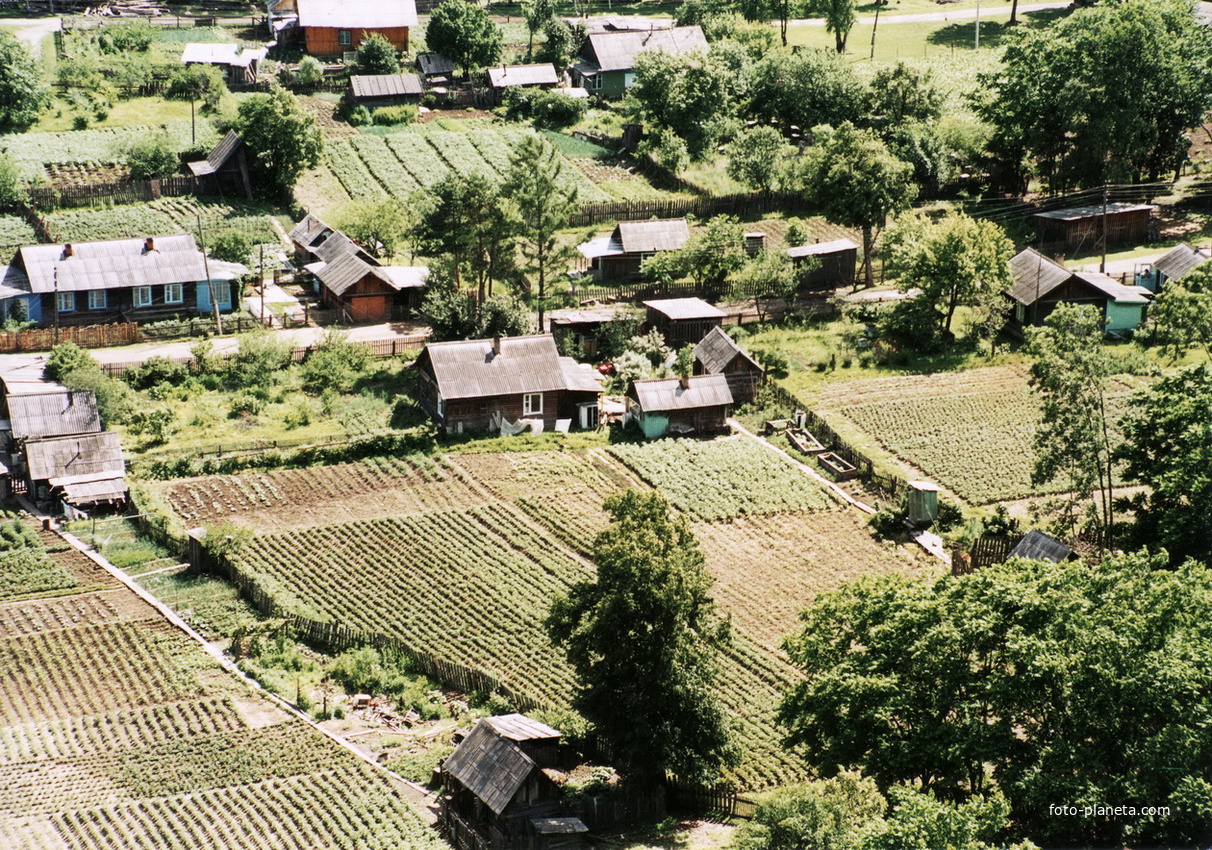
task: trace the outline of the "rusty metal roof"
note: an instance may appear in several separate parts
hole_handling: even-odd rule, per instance
[[[627,71],[635,68],[637,55],[646,51],[661,51],[675,56],[695,51],[708,51],[709,45],[700,26],[691,26],[637,32],[602,32],[590,34],[580,56],[602,71]]]
[[[538,64],[491,67],[487,69],[490,86],[494,88],[501,88],[517,86],[555,85],[560,81],[554,65],[547,63]]]
[[[382,75],[351,75],[350,80],[352,94],[355,99],[364,98],[377,98],[419,95],[423,93],[420,78],[417,74],[401,73]]]
[[[722,372],[726,366],[739,356],[748,362],[760,373],[764,371],[760,365],[742,349],[719,327],[713,327],[696,346],[694,352],[695,359],[702,367],[705,374],[717,374]]]
[[[25,246],[18,249],[17,260],[25,272],[33,292],[44,293],[95,290],[203,281],[207,279],[203,256],[191,234],[153,235],[153,247],[148,251],[143,238],[138,238],[72,243],[70,256],[65,244]]]
[[[641,302],[644,306],[654,310],[672,320],[715,319],[722,319],[725,314],[720,310],[702,299],[691,297],[690,298],[662,299]]]
[[[622,222],[617,225],[612,241],[617,241],[625,253],[647,253],[682,249],[689,238],[688,226],[685,218],[634,222]]]
[[[733,398],[725,375],[701,375],[688,378],[685,388],[679,378],[633,381],[630,393],[645,413],[654,412],[705,408],[733,404]]]
[[[553,339],[549,334],[505,338],[500,339],[500,354],[494,354],[492,339],[431,343],[427,345],[417,363],[423,367],[427,360],[443,399],[474,398],[569,389],[569,380]]]
[[[500,816],[537,766],[533,760],[525,754],[516,742],[497,733],[487,719],[481,719],[445,762],[444,770],[484,803],[495,814]]]
[[[72,391],[65,390],[43,393],[8,396],[7,403],[13,438],[19,440],[101,432],[101,424],[94,392],[87,390]]]
[[[125,470],[119,435],[115,432],[108,432],[29,441],[26,445],[26,458],[31,480],[37,481],[102,473],[109,473],[114,477],[123,476]]]

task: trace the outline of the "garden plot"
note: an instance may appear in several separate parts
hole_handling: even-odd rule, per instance
[[[133,143],[145,140],[150,135],[161,132],[161,127],[143,126],[130,126],[52,133],[29,133],[0,136],[0,146],[4,147],[30,180],[43,174],[43,167],[48,164],[109,165],[120,161],[123,149]],[[191,123],[187,121],[172,121],[162,126],[179,150],[191,147]],[[199,122],[198,146],[212,145],[219,138],[208,121]]]
[[[269,216],[252,207],[233,204],[204,202],[191,198],[164,197],[144,204],[97,209],[86,208],[56,211],[43,216],[51,230],[63,241],[86,241],[108,239],[145,237],[151,235],[190,233],[197,237],[199,216],[202,220],[208,242],[224,232],[241,232],[255,244],[272,244],[279,251],[281,246]]]

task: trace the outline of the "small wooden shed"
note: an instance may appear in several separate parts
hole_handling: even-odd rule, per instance
[[[1137,275],[1137,283],[1155,293],[1159,292],[1166,282],[1179,280],[1192,271],[1209,261],[1210,254],[1184,243],[1176,246],[1160,257],[1149,266]]]
[[[250,202],[253,198],[251,182],[244,143],[240,135],[230,129],[204,160],[187,163],[189,170],[195,177],[208,179],[213,190],[221,193],[225,188],[238,187]]]
[[[59,497],[68,507],[91,508],[101,505],[119,506],[125,503],[128,491],[124,480],[125,468],[119,436],[115,431],[94,433],[27,441],[25,445],[25,460],[28,491],[37,502]]]
[[[810,290],[831,289],[844,286],[854,286],[859,246],[851,240],[844,238],[830,241],[813,243],[789,248],[785,251],[795,265],[805,268],[801,273],[801,287]],[[815,260],[811,268],[807,268],[811,260]]]
[[[689,238],[689,229],[685,218],[636,222],[620,222],[609,236],[600,237],[578,246],[580,253],[590,261],[590,267],[596,278],[610,280],[633,279],[641,276],[644,261],[658,253],[683,249]]]
[[[725,313],[700,298],[684,298],[651,300],[643,302],[647,312],[644,330],[658,330],[675,351],[686,345],[695,345],[714,328],[721,327]]]
[[[561,84],[561,79],[554,66],[549,63],[492,67],[487,69],[488,84],[493,91],[494,101],[499,104],[504,91],[509,88],[554,88]]]
[[[735,405],[750,403],[756,396],[764,378],[764,369],[746,352],[742,349],[719,327],[713,327],[695,347],[695,357],[694,374],[699,375],[723,374],[726,379]]]
[[[713,434],[728,431],[727,419],[733,400],[726,375],[700,375],[692,377],[633,381],[627,391],[627,422],[634,422],[649,439],[675,434]]]
[[[408,73],[381,75],[353,75],[349,78],[348,95],[353,102],[372,110],[380,107],[419,103],[422,94],[421,78],[416,74]]]
[[[1042,251],[1069,254],[1095,251],[1101,247],[1105,233],[1107,246],[1136,245],[1149,241],[1153,235],[1153,217],[1156,207],[1152,205],[1117,202],[1042,212],[1034,216],[1038,246]]]

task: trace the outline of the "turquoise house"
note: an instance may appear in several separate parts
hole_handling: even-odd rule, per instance
[[[679,378],[633,381],[628,388],[626,422],[636,424],[647,438],[653,439],[671,435],[698,434],[713,434],[728,430],[726,419],[734,400],[725,374],[714,374]]]
[[[1131,335],[1143,322],[1153,294],[1146,288],[1125,282],[1097,272],[1074,272],[1055,261],[1032,249],[1026,249],[1012,258],[1009,265],[1015,283],[1007,294],[1013,305],[1010,328],[1019,333],[1027,326],[1040,326],[1059,303],[1087,304],[1096,308],[1103,314],[1107,333],[1114,336]]]
[[[1209,254],[1183,243],[1176,246],[1147,267],[1139,271],[1136,277],[1136,283],[1154,293],[1159,293],[1166,282],[1179,280],[1187,274],[1210,260]]]

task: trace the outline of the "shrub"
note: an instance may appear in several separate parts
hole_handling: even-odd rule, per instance
[[[531,99],[531,107],[532,119],[537,126],[550,127],[566,127],[576,123],[585,115],[588,101],[555,91],[538,90]]]
[[[174,362],[162,357],[157,356],[149,359],[142,364],[129,369],[123,373],[122,378],[128,385],[137,390],[145,390],[165,384],[173,386],[180,386],[189,376],[189,368],[184,364]]]
[[[87,352],[74,343],[70,342],[65,342],[53,347],[43,367],[43,376],[52,381],[61,382],[64,376],[68,373],[81,368],[97,368],[97,364]]]
[[[237,418],[244,415],[256,416],[264,410],[264,401],[251,392],[241,392],[234,395],[231,401],[229,414],[230,418]]]
[[[241,337],[238,350],[227,362],[225,377],[228,384],[235,389],[266,388],[273,384],[276,373],[286,365],[290,355],[290,351],[285,344],[264,330],[246,334]]]
[[[359,71],[365,74],[378,75],[399,73],[400,67],[400,54],[395,48],[385,37],[378,33],[371,33],[357,49],[357,64]]]
[[[349,108],[346,112],[346,119],[352,126],[364,126],[372,123],[372,117],[370,111],[365,107],[360,105],[356,105]]]
[[[180,170],[180,159],[168,134],[161,132],[131,143],[122,151],[122,160],[129,170],[131,178],[137,180],[162,179],[175,175]]]
[[[373,113],[372,118],[374,125],[388,126],[415,122],[417,115],[416,107],[409,105],[399,105],[378,108]]]
[[[248,262],[253,246],[253,240],[247,235],[239,231],[226,231],[215,236],[208,247],[209,256],[222,261],[243,264]]]
[[[323,65],[313,56],[304,56],[300,61],[297,69],[294,74],[294,80],[297,85],[306,88],[312,88],[321,83],[324,77]]]
[[[131,23],[125,23],[121,25],[106,27],[105,34],[108,38],[108,43],[112,48],[113,53],[121,54],[146,51],[155,39],[159,31],[158,27],[146,21],[139,20]]]
[[[321,395],[327,390],[349,393],[356,381],[366,369],[369,363],[369,353],[365,346],[349,342],[346,335],[340,331],[333,329],[326,332],[319,345],[308,356],[301,367],[304,391],[316,395]]]

